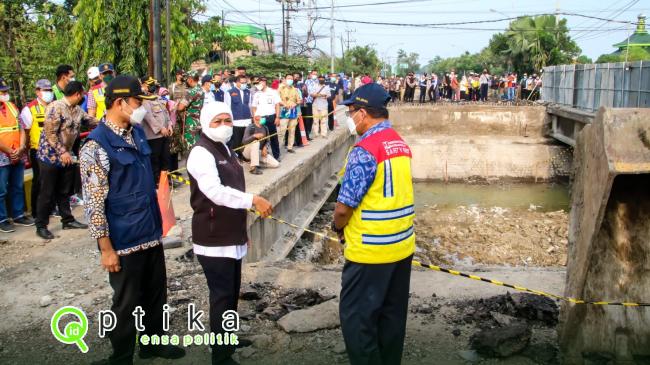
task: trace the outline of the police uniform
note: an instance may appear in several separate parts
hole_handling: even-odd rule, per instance
[[[389,120],[371,126],[358,140],[348,157],[337,202],[354,210],[342,233],[345,239],[345,263],[342,275],[342,286],[340,298],[340,318],[347,351],[351,364],[400,364],[405,333],[412,256],[415,250],[413,186],[411,172],[411,151],[409,147],[391,126]],[[380,85],[371,83],[356,90],[349,100],[344,101],[341,105],[353,105],[380,108],[384,108],[390,97]]]
[[[143,120],[142,125],[149,145],[152,151],[150,157],[154,178],[157,186],[159,181],[161,171],[168,171],[168,163],[170,158],[169,149],[169,139],[161,134],[162,128],[170,128],[171,124],[170,116],[163,99],[154,93],[155,99],[143,101],[143,105],[147,112]],[[150,92],[155,92],[158,81],[150,76],[143,84],[149,88]]]

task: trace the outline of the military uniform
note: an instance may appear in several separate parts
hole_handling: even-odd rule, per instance
[[[187,106],[185,118],[182,128],[182,135],[184,142],[184,149],[188,150],[196,143],[201,132],[200,121],[199,123],[200,112],[202,108],[204,99],[204,91],[198,84],[196,86],[188,90],[184,101],[187,102]]]

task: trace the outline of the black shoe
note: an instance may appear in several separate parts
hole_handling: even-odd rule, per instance
[[[227,357],[229,358],[223,360],[217,361],[213,359],[212,361],[212,365],[241,365],[236,361],[231,358],[231,357]]]
[[[253,342],[251,340],[239,338],[238,341],[238,345],[234,346],[237,348],[243,348],[247,347],[252,346]]]
[[[55,208],[51,213],[51,216],[56,217],[60,217],[60,213],[59,213],[58,209]]]
[[[156,357],[167,359],[177,359],[181,358],[185,356],[185,350],[179,347],[171,345],[158,345],[154,346],[144,346],[140,348],[139,357],[142,359],[146,359]]]
[[[88,225],[81,223],[75,220],[74,221],[66,223],[63,223],[62,228],[63,230],[72,229],[87,229],[88,227]]]
[[[8,221],[7,221],[0,223],[0,232],[8,233],[15,232],[15,228],[13,224]]]
[[[38,236],[46,240],[49,240],[54,239],[54,235],[46,228],[37,228],[36,232]]]
[[[290,153],[297,153],[292,149],[288,149],[287,152]]]
[[[29,217],[24,216],[16,219],[13,219],[13,223],[16,225],[23,226],[33,226],[35,223],[34,219]]]
[[[101,359],[103,360],[99,360],[91,362],[91,365],[110,365],[110,360],[108,359]]]
[[[263,173],[258,167],[254,167],[254,168],[250,170],[250,173],[254,175],[262,175]]]

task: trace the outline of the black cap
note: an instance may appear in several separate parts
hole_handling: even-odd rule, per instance
[[[212,82],[212,76],[208,74],[207,74],[203,76],[201,80],[201,84],[203,84],[208,82]]]
[[[156,95],[149,96],[143,93],[140,81],[134,77],[126,75],[119,75],[112,80],[106,87],[105,92],[106,97],[111,97],[115,98],[124,97],[136,97],[141,99],[152,100],[158,99]]]
[[[9,90],[9,87],[5,80],[2,78],[0,78],[0,91],[5,91]]]
[[[351,95],[350,99],[342,101],[339,105],[355,105],[372,108],[380,109],[385,108],[388,102],[391,98],[382,86],[376,83],[370,83],[360,87]]]

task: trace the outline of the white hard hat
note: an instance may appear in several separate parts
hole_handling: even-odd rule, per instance
[[[87,72],[87,75],[89,79],[94,79],[100,76],[99,68],[94,66],[92,67],[90,67]]]

